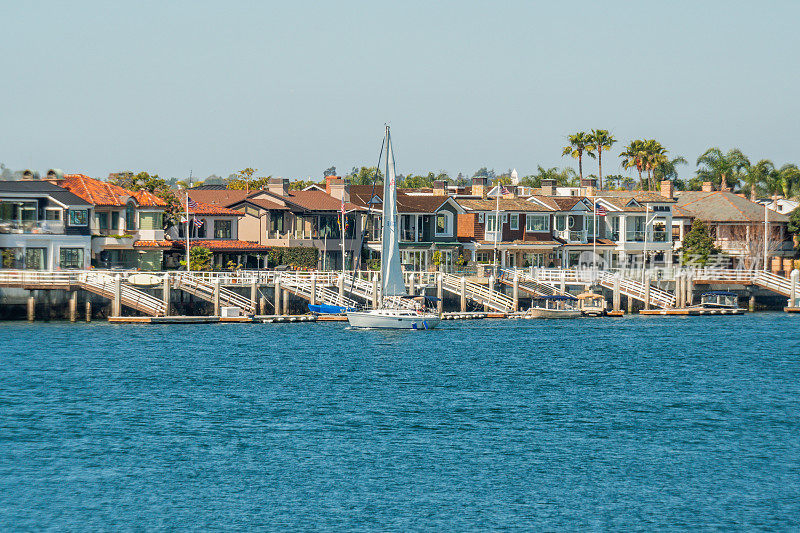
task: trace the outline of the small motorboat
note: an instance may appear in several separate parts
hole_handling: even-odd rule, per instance
[[[309,304],[308,307],[310,312],[315,314],[338,315],[342,315],[348,312],[356,311],[356,309],[351,307],[347,307],[334,305],[322,304],[313,305]]]
[[[558,319],[577,318],[582,315],[581,310],[576,306],[578,299],[571,295],[554,295],[552,296],[544,296],[537,299],[536,304],[522,314],[520,318],[530,319],[539,318]]]
[[[607,309],[607,304],[604,297],[591,291],[590,291],[577,295],[578,301],[578,307],[584,316],[598,317],[606,315]]]
[[[706,309],[730,309],[735,310],[739,309],[738,301],[738,297],[736,293],[725,291],[712,291],[701,294],[701,304],[693,307],[698,307]]]

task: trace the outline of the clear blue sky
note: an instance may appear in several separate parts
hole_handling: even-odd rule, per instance
[[[354,165],[375,164],[385,121],[391,123],[399,172],[445,171],[470,175],[482,165],[501,171],[515,166],[522,176],[534,172],[537,166],[578,165],[559,154],[569,132],[605,127],[620,141],[604,166],[605,173],[619,172],[618,149],[633,138],[655,138],[692,162],[709,146],[740,147],[751,159],[770,158],[777,164],[800,161],[798,138],[800,126],[800,1],[717,1],[623,2],[296,2],[2,2],[0,161],[13,169],[58,167],[99,177],[118,170],[145,170],[168,177],[224,175],[250,165],[262,175],[320,178],[324,169],[334,164],[341,174]],[[693,164],[680,172],[686,178],[695,169]]]

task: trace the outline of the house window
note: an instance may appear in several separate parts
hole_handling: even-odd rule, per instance
[[[526,217],[526,232],[549,232],[549,215],[537,215],[528,214]]]
[[[485,214],[483,213],[479,213],[478,216],[478,222],[482,224],[485,223]]]
[[[451,217],[449,213],[436,213],[436,236],[450,235],[452,234],[451,223],[450,221]]]
[[[25,268],[29,270],[44,270],[46,267],[46,248],[27,248],[25,251]]]
[[[147,230],[155,230],[163,228],[162,219],[162,213],[158,212],[141,212],[139,215],[139,225],[140,229]]]
[[[135,209],[133,205],[129,203],[126,207],[125,218],[125,223],[126,227],[125,229],[130,232],[135,231]]]
[[[486,214],[486,230],[484,231],[490,232],[494,232],[498,231],[499,226],[498,222],[500,218],[495,214]]]
[[[109,214],[106,212],[96,212],[95,217],[97,229],[102,230],[108,230]]]
[[[82,269],[84,265],[83,258],[83,248],[60,248],[59,267],[65,269]]]
[[[575,225],[575,217],[571,215],[569,216],[568,217],[568,226],[571,230]]]
[[[49,208],[45,210],[45,220],[50,221],[61,221],[61,209],[53,209]]]
[[[514,213],[509,215],[509,221],[510,229],[513,230],[518,230],[519,228],[519,214]]]
[[[556,218],[556,229],[559,231],[564,231],[566,228],[566,216],[564,215],[558,215]]]
[[[480,251],[476,253],[476,262],[483,264],[488,264],[492,263],[492,252]]]
[[[587,234],[591,236],[596,237],[595,231],[594,218],[595,217],[586,217],[587,230]]]
[[[118,211],[115,211],[111,212],[111,229],[115,230],[119,230],[120,228],[120,212]]]
[[[88,223],[88,210],[72,210],[72,208],[69,212],[69,220],[70,226],[86,226]]]
[[[231,239],[232,229],[232,222],[229,220],[214,220],[214,239]]]

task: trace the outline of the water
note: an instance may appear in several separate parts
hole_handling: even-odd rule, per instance
[[[798,529],[800,520],[800,317],[766,313],[737,317],[639,317],[561,321],[452,321],[431,332],[349,331],[340,324],[233,324],[168,326],[48,323],[0,323],[0,530],[193,529],[258,530],[468,530],[498,528],[549,530],[602,529]]]

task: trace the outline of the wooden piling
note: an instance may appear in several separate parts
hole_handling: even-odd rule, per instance
[[[219,278],[215,278],[213,285],[213,308],[214,306],[213,316],[220,316],[221,311],[220,298],[220,289],[221,287]]]
[[[254,309],[256,308],[258,296],[258,281],[254,279],[251,283],[250,298],[251,304]]]
[[[690,273],[685,279],[686,293],[686,305],[691,306],[693,302],[693,290],[694,282],[693,277]]]
[[[373,274],[372,285],[372,305],[373,309],[377,309],[379,305],[379,294],[378,296],[379,287],[377,274]]]
[[[620,274],[618,273],[614,275],[613,294],[612,298],[613,302],[613,312],[621,312],[621,302],[620,279]]]
[[[466,287],[466,277],[462,276],[460,279],[460,308],[461,312],[466,312],[467,308]]]
[[[276,276],[274,283],[274,312],[276,315],[280,315],[281,305],[282,292],[280,280]]]
[[[309,305],[316,305],[317,302],[316,297],[316,289],[317,283],[316,276],[312,273],[310,277],[310,294]]]
[[[754,312],[755,310],[756,303],[756,299],[754,295],[751,295],[749,299],[749,304],[748,306],[749,312]]]
[[[69,318],[70,322],[76,322],[77,318],[77,291],[73,290],[70,294],[69,305]]]
[[[338,289],[340,301],[344,302],[344,296],[345,278],[343,273],[341,273],[338,277]]]
[[[412,272],[409,277],[409,285],[408,290],[410,295],[414,295],[415,293],[415,274]]]
[[[289,307],[290,293],[288,289],[283,289],[283,305],[282,314],[284,315],[288,315],[289,313]]]
[[[27,304],[27,320],[32,323],[35,319],[35,299],[31,291],[31,295],[28,297]]]
[[[790,275],[790,296],[788,306],[790,307],[794,307],[798,306],[797,297],[798,299],[798,285],[800,281],[800,270],[794,268]]]
[[[512,293],[513,303],[513,311],[516,312],[519,310],[519,279],[518,272],[515,271],[513,279]]]
[[[116,274],[114,278],[113,287],[112,315],[113,316],[121,316],[121,307],[122,309],[121,296],[122,292],[121,287],[121,278],[120,274]]]
[[[437,309],[438,313],[443,313],[443,274],[438,272],[436,276],[437,284],[437,299],[438,297],[437,305]]]
[[[261,315],[266,315],[267,300],[263,295],[259,299],[259,314]]]
[[[162,298],[165,306],[165,310],[164,315],[169,317],[171,313],[171,279],[167,273],[164,277],[162,289]]]
[[[633,310],[633,298],[630,296],[626,296],[627,304],[627,310],[628,314],[632,314]]]
[[[92,318],[92,307],[91,303],[90,296],[88,296],[85,305],[85,320],[87,323],[91,322]]]
[[[650,295],[651,291],[650,282],[650,274],[646,274],[644,281],[644,309],[649,311],[650,307]]]

